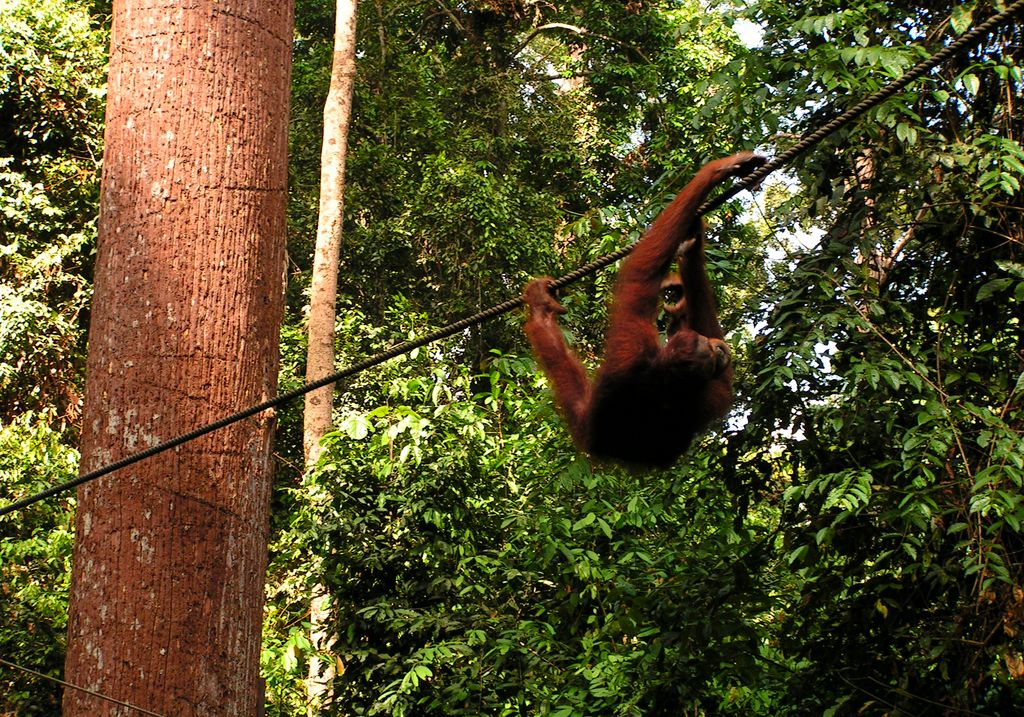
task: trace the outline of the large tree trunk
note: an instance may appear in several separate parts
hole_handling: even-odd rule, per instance
[[[82,437],[82,471],[87,471],[268,397],[275,391],[284,263],[287,128],[292,28],[292,2],[115,0],[100,219]],[[260,711],[259,660],[271,471],[272,415],[241,422],[79,489],[66,676],[70,682],[174,717],[254,715]],[[77,691],[65,692],[65,716],[123,714],[122,709]]]
[[[306,379],[311,382],[334,371],[334,329],[336,317],[337,282],[342,231],[345,164],[356,64],[356,0],[337,0],[331,82],[324,110],[324,123],[321,165],[318,228],[311,286]],[[320,441],[332,426],[333,387],[326,387],[306,395],[304,418],[304,454],[307,471],[315,465],[320,455]],[[330,630],[329,593],[324,585],[316,585],[310,605],[311,643],[316,652],[329,652],[333,640]],[[322,661],[316,653],[310,660],[307,679],[309,714],[314,714],[329,696],[335,670],[333,661]]]

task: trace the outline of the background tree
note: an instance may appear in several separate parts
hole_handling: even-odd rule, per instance
[[[356,0],[338,0],[336,12],[331,80],[324,109],[324,128],[321,155],[320,196],[316,245],[311,279],[306,376],[308,382],[322,378],[335,370],[334,330],[336,318],[337,280],[341,240],[346,154],[356,68]],[[310,643],[314,652],[310,659],[307,686],[310,714],[315,714],[334,677],[335,669],[332,659],[321,660],[317,652],[327,652],[333,640],[330,629],[324,627],[329,618],[329,593],[319,582],[314,588],[310,608]],[[320,441],[333,425],[333,385],[308,394],[305,400],[303,440],[305,464],[307,471],[316,464],[320,454]]]
[[[258,402],[272,393],[277,371],[276,348],[283,292],[286,137],[292,15],[290,4],[245,3],[223,12],[217,4],[139,3],[127,0],[114,6],[103,182],[82,437],[82,471],[92,470],[144,446],[159,443],[225,413],[227,408]],[[79,489],[66,679],[166,715],[255,715],[260,695],[258,667],[270,480],[271,417],[264,416],[213,434],[171,454]],[[110,714],[116,707],[77,690],[64,694],[64,715]]]

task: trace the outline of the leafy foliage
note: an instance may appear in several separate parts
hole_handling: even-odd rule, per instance
[[[0,517],[0,656],[54,676],[62,674],[70,578],[73,519],[73,502],[66,499],[55,505],[38,505],[19,514]],[[0,430],[0,485],[15,495],[27,495],[71,478],[77,471],[78,453],[63,444],[61,434],[48,427],[44,417],[28,412]],[[14,709],[17,715],[50,715],[58,711],[60,690],[24,674],[0,667],[0,710]]]
[[[0,112],[4,119],[0,126],[0,271],[5,279],[0,286],[0,414],[7,415],[54,407],[63,418],[76,418],[80,378],[76,365],[82,350],[81,316],[89,297],[89,283],[83,264],[94,242],[105,65],[105,32],[93,27],[87,10],[79,3],[53,2],[28,3],[9,0],[0,4]]]
[[[84,343],[84,316],[91,289],[86,265],[95,237],[105,77],[106,33],[90,15],[91,3],[48,0],[33,3],[0,0],[0,276],[0,494],[4,503],[66,480],[77,472],[76,434]],[[0,656],[56,677],[62,673],[72,538],[73,503],[66,498],[0,518]],[[60,688],[0,667],[0,714],[53,715],[59,710]]]
[[[602,234],[604,212],[611,212],[627,224],[637,223],[635,202],[657,179],[669,184],[658,191],[670,194],[681,159],[691,164],[726,145],[738,144],[739,130],[695,142],[690,126],[677,126],[679,108],[698,102],[702,91],[689,79],[705,73],[697,70],[722,63],[737,43],[718,15],[698,16],[699,3],[669,3],[647,12],[618,3],[588,2],[573,8],[514,2],[471,2],[454,5],[432,2],[382,2],[359,5],[359,69],[348,158],[345,237],[340,288],[379,321],[396,293],[408,298],[414,309],[438,314],[436,292],[444,291],[443,318],[462,316],[513,296],[536,269],[551,272],[577,264]],[[296,76],[294,153],[293,244],[310,241],[315,208],[321,97],[326,92],[331,44],[328,24],[318,15],[300,16]],[[472,351],[479,362],[490,346],[508,344],[509,332],[485,326]],[[683,32],[693,22],[693,39]]]
[[[1021,376],[1019,267],[1022,227],[1020,183],[1019,108],[1003,103],[1021,90],[1021,71],[1003,49],[1013,30],[995,34],[982,52],[947,65],[928,87],[885,103],[865,125],[844,133],[796,168],[812,195],[782,204],[791,226],[823,229],[818,246],[789,255],[779,265],[765,302],[772,309],[752,359],[760,369],[749,385],[753,413],[739,440],[740,471],[757,464],[771,444],[771,477],[751,475],[748,485],[765,497],[780,489],[786,561],[798,579],[791,599],[779,601],[785,617],[779,645],[802,661],[784,701],[798,711],[828,708],[830,714],[946,709],[1008,715],[1020,701],[1022,579],[1020,519]],[[758,11],[791,18],[785,41],[773,46],[770,63],[803,87],[862,93],[917,59],[903,47],[908,36],[936,37],[950,10],[877,4],[844,11],[822,2],[798,9],[761,3]],[[962,9],[954,16],[954,28],[966,28]]]
[[[339,636],[333,650],[345,673],[336,683],[335,708],[351,714],[518,714],[524,711],[570,715],[648,714],[694,698],[692,686],[716,676],[722,683],[720,698],[750,682],[760,637],[742,616],[766,597],[744,587],[757,559],[749,553],[751,533],[731,530],[731,499],[723,487],[698,486],[689,475],[647,484],[638,476],[593,471],[572,452],[560,422],[524,379],[534,375],[531,363],[509,356],[496,356],[482,378],[421,353],[377,379],[386,390],[372,409],[344,409],[338,432],[325,439],[325,459],[296,491],[297,511],[278,553],[301,573],[309,546],[327,558],[323,575],[306,575],[307,583],[323,580],[336,587]],[[298,668],[293,651],[281,644],[276,669]],[[692,679],[669,683],[664,677],[667,666]],[[703,457],[709,463],[723,458],[710,449]],[[279,701],[280,715],[291,711]]]

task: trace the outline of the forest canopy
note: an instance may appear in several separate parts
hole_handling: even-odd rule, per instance
[[[334,426],[315,469],[303,471],[301,406],[279,410],[262,662],[268,716],[306,714],[310,590],[328,588],[335,638],[326,659],[337,669],[323,715],[1012,715],[1024,701],[1024,193],[1022,28],[1005,25],[801,156],[762,187],[709,216],[708,265],[737,372],[735,407],[674,469],[639,473],[592,465],[574,449],[523,335],[521,314],[508,315],[358,375],[337,388]],[[559,275],[630,243],[705,161],[744,149],[775,155],[1008,4],[1000,2],[601,0],[365,0],[359,4],[357,70],[347,168],[336,346],[339,367],[517,295],[532,276]],[[75,476],[100,178],[110,6],[101,0],[0,0],[0,504]],[[54,677],[62,676],[75,500],[70,492],[0,519],[0,657]],[[287,310],[280,338],[282,391],[303,383],[306,317],[317,211],[322,113],[332,65],[333,4],[297,0],[290,130]],[[599,358],[614,269],[588,276],[561,296],[572,344],[591,367]],[[0,715],[57,715],[61,687],[0,665]]]

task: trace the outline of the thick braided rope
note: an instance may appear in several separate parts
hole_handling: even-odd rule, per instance
[[[522,297],[506,301],[416,339],[401,343],[351,366],[266,401],[77,477],[0,508],[0,516],[14,512],[47,498],[76,487],[250,417],[285,404],[301,396],[354,375],[411,351],[456,334],[472,326],[488,321],[523,306]],[[1024,0],[1020,0],[993,16],[881,89],[865,98],[826,124],[801,138],[797,143],[738,181],[729,189],[700,207],[698,213],[703,214],[717,207],[743,190],[757,185],[766,177],[833,133],[891,97],[919,78],[1005,22],[1024,11]],[[552,289],[563,288],[627,256],[635,243],[597,259],[552,282]]]

